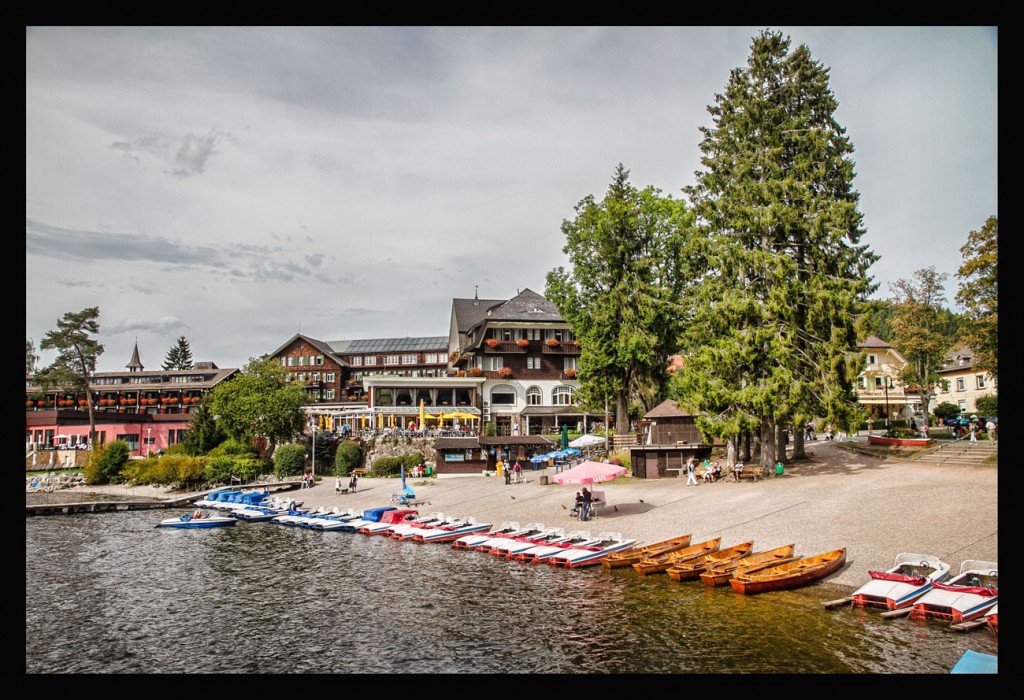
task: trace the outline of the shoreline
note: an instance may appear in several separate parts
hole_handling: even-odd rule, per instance
[[[842,547],[847,549],[847,565],[818,584],[852,590],[866,583],[868,570],[887,570],[900,552],[931,554],[949,563],[954,573],[967,558],[998,562],[998,467],[994,465],[953,467],[907,461],[879,460],[822,441],[807,447],[809,459],[787,467],[785,475],[738,483],[727,480],[687,487],[684,479],[629,480],[592,485],[593,490],[605,492],[605,511],[586,523],[568,516],[578,485],[540,485],[540,476],[553,476],[553,469],[523,470],[524,483],[505,485],[503,478],[478,475],[405,480],[425,502],[417,510],[473,518],[497,527],[504,522],[537,523],[568,530],[585,529],[594,534],[613,531],[647,544],[689,533],[694,543],[721,536],[723,548],[753,539],[755,552],[793,543],[799,556],[807,556]],[[398,478],[360,478],[357,493],[336,495],[333,475],[327,474],[311,488],[286,492],[309,508],[338,506],[357,510],[391,505],[391,494],[401,489]],[[87,493],[162,499],[187,495],[158,486],[74,486],[63,493]]]

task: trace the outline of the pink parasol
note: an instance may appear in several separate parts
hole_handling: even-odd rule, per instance
[[[551,477],[552,481],[559,484],[588,484],[612,480],[626,473],[627,469],[623,466],[604,463],[587,460],[574,467]]]

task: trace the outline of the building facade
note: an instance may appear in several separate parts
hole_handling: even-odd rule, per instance
[[[997,395],[997,385],[994,377],[989,372],[974,368],[974,352],[968,347],[962,345],[953,349],[944,357],[943,366],[938,372],[941,378],[935,389],[936,403],[951,403],[957,405],[963,414],[977,414],[977,401],[980,397]]]
[[[126,441],[134,457],[160,451],[180,442],[191,421],[191,413],[204,395],[217,385],[232,378],[239,370],[235,368],[221,369],[211,362],[196,362],[191,369],[146,371],[139,358],[138,344],[123,372],[97,372],[90,378],[89,389],[98,445],[118,440]],[[74,392],[57,389],[43,389],[32,377],[26,379],[26,450],[71,449],[89,447],[89,416],[90,398]]]

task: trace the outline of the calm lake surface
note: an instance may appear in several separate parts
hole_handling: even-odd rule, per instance
[[[214,673],[466,673],[908,674],[947,673],[966,649],[997,655],[998,641],[986,628],[960,634],[937,622],[879,618],[878,611],[822,608],[822,602],[843,596],[833,588],[818,586],[746,597],[725,588],[599,567],[569,570],[519,564],[441,544],[418,544],[343,532],[319,532],[267,523],[245,523],[207,530],[154,529],[158,521],[190,511],[162,510],[26,517],[26,673]]]

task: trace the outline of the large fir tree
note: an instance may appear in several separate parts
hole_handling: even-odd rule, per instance
[[[777,459],[778,427],[816,415],[846,425],[858,411],[851,389],[857,371],[850,354],[856,352],[855,305],[874,289],[867,270],[878,257],[859,241],[864,235],[853,178],[852,145],[834,115],[838,104],[828,84],[828,70],[813,59],[804,45],[790,52],[790,39],[766,30],[754,38],[747,67],[732,70],[725,90],[709,108],[714,126],[702,128],[702,170],[696,173],[696,185],[687,188],[701,233],[692,240],[687,256],[701,266],[700,283],[689,298],[692,315],[686,346],[695,349],[677,376],[676,392],[709,432],[727,439],[730,464],[736,457],[735,438],[748,428],[761,433],[761,466],[770,467]]]
[[[682,318],[678,300],[688,275],[682,274],[680,252],[693,220],[683,202],[662,196],[656,188],[648,187],[641,191],[629,183],[629,171],[619,164],[604,199],[599,202],[590,194],[576,205],[576,217],[561,224],[566,243],[563,249],[572,265],[569,271],[560,266],[548,273],[545,296],[554,303],[581,343],[579,403],[599,411],[608,399],[614,408],[617,432],[624,433],[629,431],[629,407],[635,399],[644,408],[661,395],[668,378],[667,369],[671,355],[676,353]]]
[[[180,336],[175,343],[168,351],[161,369],[168,370],[187,370],[193,368],[193,363],[191,350],[188,342],[185,336]]]

